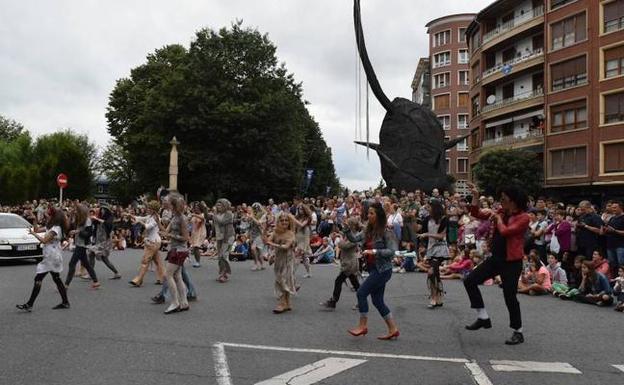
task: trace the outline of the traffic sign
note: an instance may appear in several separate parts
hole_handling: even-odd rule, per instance
[[[68,185],[68,177],[64,174],[62,173],[57,176],[56,181],[59,188],[63,189],[67,187]]]

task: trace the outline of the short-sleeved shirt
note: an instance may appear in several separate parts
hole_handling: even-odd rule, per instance
[[[611,249],[620,248],[624,248],[624,236],[616,234],[607,233],[606,240],[607,238],[607,248]],[[608,226],[610,226],[616,230],[620,231],[624,231],[624,214],[617,216],[612,216],[608,222]]]

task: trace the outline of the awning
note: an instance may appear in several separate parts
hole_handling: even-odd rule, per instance
[[[516,121],[522,120],[542,115],[543,117],[544,111],[545,110],[541,109],[520,115],[493,122],[487,123],[485,127],[488,128],[498,126]]]

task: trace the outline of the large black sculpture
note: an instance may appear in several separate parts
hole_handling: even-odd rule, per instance
[[[360,0],[354,0],[354,16],[356,39],[359,53],[371,90],[387,112],[380,130],[380,144],[357,142],[355,143],[369,147],[377,152],[380,158],[382,175],[388,187],[400,190],[414,190],[418,189],[430,191],[434,188],[445,189],[449,188],[449,181],[446,174],[446,162],[445,151],[457,145],[464,137],[446,142],[444,138],[444,130],[437,117],[431,110],[404,98],[396,98],[391,102],[382,90],[374,71],[367,53],[361,21]]]

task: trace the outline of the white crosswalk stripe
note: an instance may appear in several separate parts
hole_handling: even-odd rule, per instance
[[[255,385],[311,385],[316,384],[327,378],[331,377],[341,372],[362,364],[367,360],[330,357],[279,375],[267,380],[258,383]]]
[[[624,372],[624,365],[612,365],[612,366],[621,371]]]
[[[568,363],[550,362],[516,361],[500,361],[492,360],[490,362],[493,370],[503,372],[539,372],[556,373],[579,374],[583,373]]]

